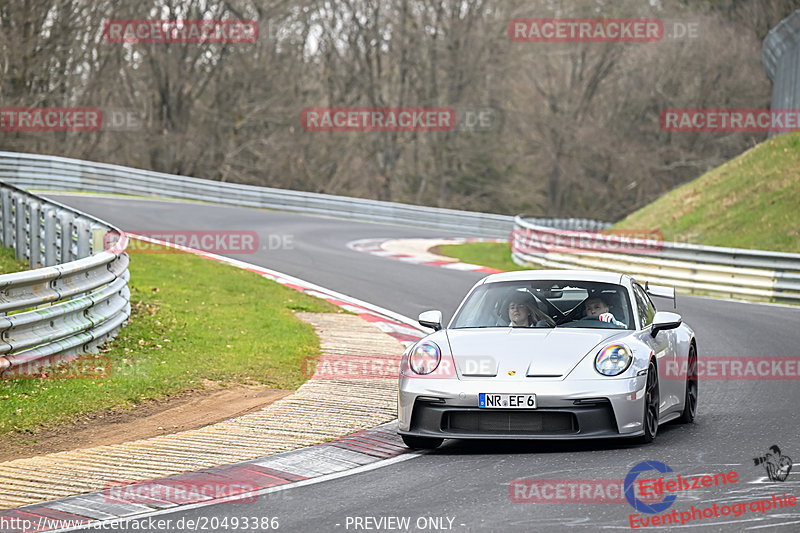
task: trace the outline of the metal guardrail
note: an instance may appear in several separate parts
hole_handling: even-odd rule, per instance
[[[581,246],[592,241],[589,234],[583,243],[578,233],[542,227],[518,215],[512,237],[512,260],[522,266],[533,266],[551,268],[607,270],[625,272],[644,282],[674,285],[679,292],[709,294],[740,299],[800,303],[800,254],[695,245],[684,243],[658,241],[657,246],[640,253],[620,253],[612,251],[597,251],[597,247]]]
[[[523,215],[518,215],[530,223],[539,226],[566,230],[585,231],[600,231],[611,227],[613,223],[588,219],[579,219],[571,218],[567,219],[555,218],[549,218],[527,217]]]
[[[0,182],[0,244],[15,249],[17,259],[27,259],[33,270],[0,275],[0,374],[25,364],[37,369],[75,358],[79,354],[92,352],[105,342],[114,338],[130,314],[128,257],[125,252],[127,237],[115,227],[64,205],[44,199],[8,184]],[[108,232],[118,233],[114,247],[106,250]]]
[[[773,27],[763,41],[762,48],[762,59],[767,74],[773,85],[771,106],[772,110],[783,109],[796,109],[800,107],[800,10],[798,10]],[[770,136],[776,133],[771,131]]]
[[[0,243],[15,249],[18,258],[26,258],[35,270],[0,276],[0,372],[21,364],[54,356],[65,357],[92,350],[114,336],[130,314],[126,247],[127,239],[124,235],[113,251],[104,251],[106,233],[118,230],[106,223],[63,205],[27,193],[11,184],[21,188],[127,194],[207,201],[224,204],[275,209],[462,232],[477,236],[507,238],[513,227],[513,217],[509,216],[429,207],[219,182],[60,157],[0,151]],[[542,225],[567,228],[601,228],[609,223],[578,219],[538,219]],[[4,314],[22,309],[27,311],[11,315]]]
[[[198,200],[241,206],[266,208],[379,222],[386,222],[416,227],[440,229],[467,233],[472,236],[507,239],[513,228],[513,216],[419,206],[406,204],[221,182],[155,172],[108,164],[59,157],[7,152],[0,152],[0,180],[30,189],[64,190],[103,193],[116,193]],[[578,219],[538,219],[542,224],[555,227],[599,229],[609,223]]]

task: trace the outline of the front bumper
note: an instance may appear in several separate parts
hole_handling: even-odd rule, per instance
[[[479,379],[470,380],[401,378],[399,386],[398,407],[399,434],[438,438],[497,439],[565,439],[631,437],[643,434],[642,422],[644,407],[645,376],[624,379],[592,380],[573,381],[541,380],[527,378],[502,381]],[[478,393],[536,394],[537,409],[492,409],[478,408]]]

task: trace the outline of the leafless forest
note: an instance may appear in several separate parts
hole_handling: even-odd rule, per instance
[[[761,42],[768,30],[797,8],[796,0],[615,1],[479,0],[119,0],[1,0],[0,5],[0,107],[96,107],[137,117],[118,128],[107,127],[95,132],[0,132],[0,149],[61,155],[224,181],[498,213],[590,217],[615,221],[666,191],[762,141],[765,134],[727,133],[666,133],[659,128],[659,111],[676,107],[770,107],[771,86],[761,61]],[[673,22],[694,26],[696,35],[650,43],[520,43],[508,38],[510,20],[530,17],[650,17],[664,19],[668,34]],[[315,132],[302,129],[299,116],[304,107],[449,107],[462,119],[474,110],[494,110],[490,126],[475,128],[464,122],[447,132]],[[103,22],[113,19],[202,19],[257,19],[260,39],[251,44],[116,44],[103,40]]]

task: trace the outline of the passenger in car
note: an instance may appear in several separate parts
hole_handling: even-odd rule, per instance
[[[593,297],[586,300],[584,304],[587,318],[596,318],[601,321],[608,322],[623,328],[627,328],[626,324],[616,319],[610,311],[609,306],[603,298],[599,297]]]
[[[543,319],[547,318],[538,308],[531,297],[523,294],[516,294],[510,298],[508,305],[508,314],[510,321],[509,326],[514,327],[531,327],[539,321]]]

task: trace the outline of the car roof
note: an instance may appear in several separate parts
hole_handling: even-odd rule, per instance
[[[511,281],[560,280],[566,280],[599,282],[619,284],[623,284],[623,279],[630,277],[626,275],[616,272],[585,270],[525,270],[523,271],[516,271],[493,274],[484,278],[483,283],[489,283]]]

